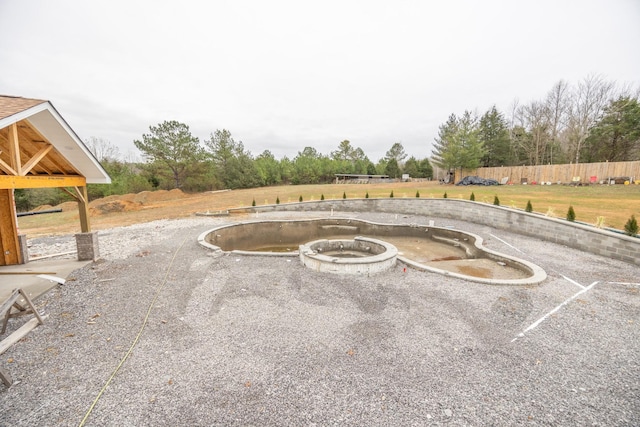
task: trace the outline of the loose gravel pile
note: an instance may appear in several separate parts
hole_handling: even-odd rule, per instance
[[[295,258],[216,256],[196,243],[197,235],[217,225],[239,220],[235,217],[158,221],[99,232],[100,260],[72,273],[66,284],[38,298],[37,305],[49,315],[44,323],[0,357],[0,366],[11,372],[16,382],[9,390],[0,385],[0,426],[74,426],[84,421],[92,426],[238,425],[640,425],[640,280],[637,267],[513,233],[458,221],[401,215],[344,214],[378,222],[426,224],[430,221],[479,234],[488,248],[531,261],[545,269],[550,277],[539,286],[519,287],[485,285],[397,266],[391,270],[368,277],[338,276],[310,271]],[[29,252],[41,254],[71,251],[76,247],[72,236],[31,239]],[[259,218],[319,217],[328,214],[274,213]],[[523,335],[526,329],[573,296],[571,300]],[[120,370],[113,373],[130,350]]]

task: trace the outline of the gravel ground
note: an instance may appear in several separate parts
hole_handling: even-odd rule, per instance
[[[346,277],[318,273],[304,268],[296,258],[214,256],[195,242],[200,232],[238,218],[198,218],[158,221],[99,232],[101,259],[73,273],[67,282],[36,301],[49,318],[1,357],[0,366],[11,372],[16,382],[9,390],[0,385],[0,426],[70,426],[82,424],[98,426],[234,425],[640,425],[640,291],[638,267],[489,227],[435,218],[365,213],[353,216],[381,222],[449,225],[481,235],[487,247],[537,263],[547,271],[548,279],[539,286],[520,287],[484,285],[398,267],[370,277]],[[31,254],[74,250],[73,236],[31,239]],[[317,217],[326,214],[274,213],[259,218]],[[583,292],[521,336],[523,331],[578,292]],[[100,393],[134,342],[133,350],[107,387]]]

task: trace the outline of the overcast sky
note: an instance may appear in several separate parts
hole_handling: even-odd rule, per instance
[[[640,86],[640,0],[426,1],[270,1],[0,0],[0,94],[49,99],[81,138],[100,137],[118,146],[123,156],[139,155],[132,142],[149,131],[149,127],[170,119],[186,123],[201,142],[217,129],[227,129],[256,156],[268,148],[278,159],[285,155],[292,158],[307,145],[327,155],[345,138],[376,162],[396,142],[401,142],[408,154],[421,158],[428,157],[439,126],[452,113],[460,114],[466,109],[477,109],[480,115],[494,104],[505,113],[516,97],[523,103],[542,98],[560,78],[574,84],[589,75],[600,74],[606,79]]]

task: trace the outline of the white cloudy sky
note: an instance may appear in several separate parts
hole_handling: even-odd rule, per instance
[[[439,126],[450,114],[476,108],[480,114],[495,104],[505,112],[516,97],[525,102],[543,97],[560,78],[575,83],[593,73],[621,83],[640,84],[640,0],[531,0],[377,1],[371,0],[271,1],[45,0],[0,0],[0,94],[49,99],[83,140],[93,136],[110,140],[125,156],[137,153],[132,141],[163,120],[178,120],[189,125],[193,134],[204,141],[214,130],[226,128],[255,155],[268,148],[277,157],[294,156],[307,145],[327,154],[347,138],[375,162],[396,142],[401,142],[408,153],[419,158],[428,157]]]

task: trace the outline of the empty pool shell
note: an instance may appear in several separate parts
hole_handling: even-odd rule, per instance
[[[397,260],[413,268],[482,283],[501,285],[529,285],[538,284],[545,280],[547,276],[543,269],[528,261],[493,251],[483,247],[481,237],[472,233],[446,228],[413,224],[383,224],[352,218],[325,218],[321,219],[277,220],[251,221],[225,225],[203,232],[197,240],[203,246],[221,253],[230,252],[236,254],[264,256],[299,256],[299,246],[320,239],[352,239],[356,236],[392,241],[398,238],[418,238],[444,245],[459,250],[463,258],[460,262],[475,260],[491,264],[497,269],[509,269],[518,273],[510,277],[484,277],[462,273],[459,269],[452,268],[448,262],[421,262],[408,258],[398,251]]]

